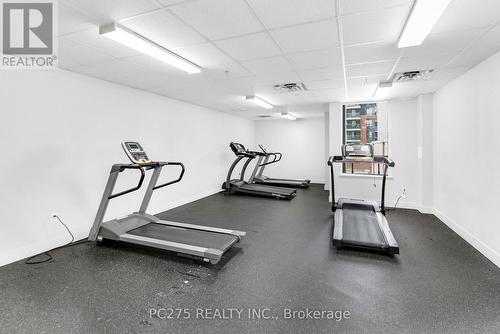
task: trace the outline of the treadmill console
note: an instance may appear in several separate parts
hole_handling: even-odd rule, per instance
[[[373,158],[374,154],[374,149],[372,144],[347,144],[342,146],[342,153],[343,157],[347,158]]]
[[[134,163],[137,164],[146,164],[151,162],[146,153],[138,142],[122,142],[122,146],[129,159]]]
[[[236,155],[240,155],[245,153],[247,152],[245,148],[242,144],[234,142],[231,142],[230,145],[230,147],[232,150]]]

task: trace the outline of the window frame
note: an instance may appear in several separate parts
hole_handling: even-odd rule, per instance
[[[388,157],[389,145],[389,140],[382,142],[378,141],[379,137],[378,133],[379,119],[379,102],[355,102],[351,103],[342,105],[342,142],[344,146],[346,144],[347,136],[347,119],[346,114],[347,110],[347,106],[356,104],[360,105],[369,104],[375,104],[377,107],[377,116],[376,120],[377,124],[377,140],[370,143],[381,143],[383,147],[384,156]],[[383,176],[383,164],[372,163],[372,169],[376,173],[360,173],[354,171],[354,163],[350,163],[351,167],[350,172],[348,169],[347,162],[342,165],[342,171],[340,176],[349,177],[370,177],[370,178]],[[387,134],[387,138],[389,138],[389,134]],[[389,173],[387,177],[390,177]]]

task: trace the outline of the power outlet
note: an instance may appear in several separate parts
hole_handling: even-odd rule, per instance
[[[407,198],[407,190],[406,186],[403,186],[402,189],[402,198]]]

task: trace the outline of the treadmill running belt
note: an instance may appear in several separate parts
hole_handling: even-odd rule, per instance
[[[342,242],[344,243],[361,246],[381,248],[387,248],[387,244],[384,236],[379,226],[376,214],[370,206],[350,204],[345,204],[343,207],[343,233]]]
[[[155,223],[151,223],[126,232],[129,234],[145,237],[191,245],[200,247],[217,249],[223,252],[239,240],[237,236],[227,234],[183,228]]]

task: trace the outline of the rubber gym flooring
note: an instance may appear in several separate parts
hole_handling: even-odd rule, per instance
[[[162,252],[123,246],[97,246],[90,242],[52,252],[53,260],[45,264],[27,265],[21,261],[0,268],[0,333],[340,333],[500,333],[500,270],[432,215],[423,215],[416,211],[399,209],[387,212],[388,221],[400,246],[401,255],[392,257],[347,250],[337,251],[331,244],[332,217],[327,194],[320,185],[313,185],[310,189],[298,191],[297,197],[291,201],[232,196],[217,194],[158,215],[166,219],[247,231],[247,237],[228,252],[220,263],[214,266]],[[311,317],[318,316],[323,319],[307,319],[307,308]],[[152,317],[149,312],[160,312]]]

